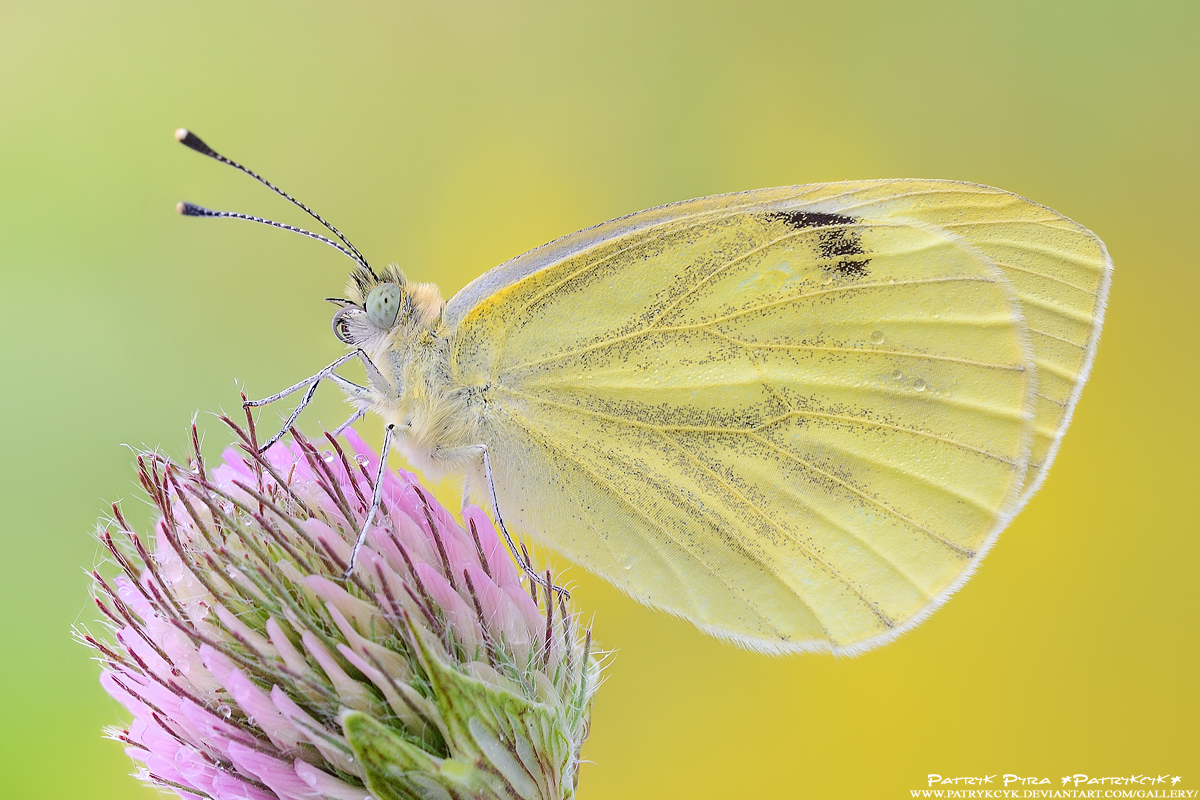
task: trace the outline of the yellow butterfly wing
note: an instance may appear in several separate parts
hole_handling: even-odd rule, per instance
[[[451,380],[475,390],[481,437],[490,449],[501,511],[508,520],[641,600],[687,618],[714,634],[769,652],[811,649],[859,650],[887,639],[920,619],[960,583],[1019,505],[1035,433],[1038,355],[1017,294],[997,263],[967,237],[936,223],[972,217],[969,202],[920,218],[896,199],[939,190],[1014,196],[960,183],[905,181],[795,187],[708,198],[647,211],[551,243],[492,271],[451,299],[445,317],[456,329]]]
[[[935,225],[963,237],[992,260],[1003,273],[1021,305],[1027,323],[1037,373],[1034,436],[1030,458],[1030,474],[1021,498],[1023,503],[1041,485],[1066,430],[1095,355],[1111,280],[1112,262],[1102,241],[1088,230],[1052,210],[1010,193],[984,186],[945,181],[907,180],[840,183],[817,186],[807,199],[836,198],[850,214],[879,219],[910,219]]]

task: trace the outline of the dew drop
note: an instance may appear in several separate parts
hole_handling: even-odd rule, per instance
[[[335,454],[331,450],[327,450],[322,452],[321,456],[324,461],[328,463],[332,463],[335,459]]]
[[[184,568],[182,562],[177,558],[164,558],[160,559],[157,552],[154,557],[159,561],[161,574],[166,581],[172,584],[180,582],[184,576]],[[163,556],[167,555],[163,552]]]
[[[176,753],[174,759],[174,766],[181,776],[191,779],[203,775],[206,771],[197,750],[189,746],[182,746]]]
[[[227,720],[232,717],[232,708],[227,704],[223,703],[217,706],[217,713],[223,718]]]
[[[825,285],[830,285],[833,281],[833,277],[831,273],[827,272],[823,277],[822,282]]]
[[[927,388],[926,382],[922,379],[918,378],[913,382],[913,386],[916,391],[920,392],[924,392]]]
[[[899,380],[903,378],[903,376],[900,370],[894,370],[891,374],[891,378],[895,380]]]
[[[369,463],[369,457],[364,454],[356,454],[355,458],[355,462],[362,466],[367,466]]]
[[[870,339],[872,343],[877,345],[884,343],[884,335],[882,331],[877,330],[870,333]]]

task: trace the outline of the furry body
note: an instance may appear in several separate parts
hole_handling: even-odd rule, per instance
[[[390,282],[400,287],[402,298],[395,325],[386,332],[361,319],[349,323],[352,338],[367,354],[380,375],[372,376],[364,390],[351,392],[351,402],[357,403],[360,411],[371,411],[395,427],[396,445],[408,462],[434,481],[451,474],[463,474],[467,480],[464,488],[469,494],[483,489],[483,461],[478,432],[484,405],[469,400],[481,388],[455,385],[450,360],[454,332],[443,320],[445,302],[437,286],[431,283],[409,284],[402,271],[392,265],[378,277],[356,270],[347,285],[348,299],[361,308],[374,287]]]

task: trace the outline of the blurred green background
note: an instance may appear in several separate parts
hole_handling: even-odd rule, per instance
[[[960,594],[911,635],[858,659],[769,658],[737,650],[627,600],[576,568],[570,571],[601,643],[619,651],[597,703],[580,798],[907,797],[929,774],[1110,775],[1172,772],[1190,789],[1200,784],[1197,472],[1197,221],[1200,216],[1200,7],[1197,3],[604,3],[7,3],[0,4],[0,506],[3,510],[0,594],[0,796],[7,798],[144,798],[119,747],[98,734],[119,712],[96,685],[97,668],[69,637],[72,623],[92,621],[85,571],[98,556],[90,534],[107,501],[125,498],[134,519],[147,519],[123,443],[156,445],[181,456],[187,422],[197,409],[212,452],[226,440],[208,412],[237,407],[237,379],[259,397],[310,374],[340,353],[322,297],[340,292],[351,262],[308,239],[241,223],[178,218],[172,207],[180,199],[307,224],[302,215],[246,178],[180,147],[170,134],[184,124],[334,220],[376,264],[395,259],[417,280],[438,280],[447,295],[492,265],[567,232],[652,205],[719,192],[848,178],[946,177],[1001,186],[1047,204],[1092,228],[1107,241],[1117,265],[1109,316],[1093,376],[1050,478]],[[303,425],[339,423],[345,409],[329,387]]]

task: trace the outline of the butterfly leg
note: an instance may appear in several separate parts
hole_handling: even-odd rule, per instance
[[[358,554],[364,544],[371,525],[380,507],[387,460],[390,453],[395,428],[395,424],[388,424],[385,429],[385,435],[380,455],[380,459],[370,505],[351,552],[348,565],[343,575],[343,580],[348,580],[352,574],[355,567]]]
[[[334,437],[341,435],[343,431],[355,422],[365,416],[365,408],[359,408],[346,420],[337,427],[332,433]]]
[[[357,349],[343,355],[314,375],[272,396],[258,400],[246,400],[243,405],[247,408],[258,408],[280,400],[302,389],[308,387],[301,401],[291,414],[281,429],[258,449],[263,453],[277,442],[292,426],[300,414],[311,401],[320,382],[326,379],[332,380],[348,394],[363,403],[369,398],[371,388],[360,386],[336,374],[334,370],[356,357],[360,359],[364,365],[370,382],[375,390],[390,396],[395,393],[389,383],[374,365],[364,351]],[[338,428],[338,433],[362,414],[362,407],[354,416]]]
[[[519,550],[508,530],[500,510],[491,465],[489,452],[487,446],[481,444],[471,446],[481,452],[490,501],[499,528],[509,550],[527,576],[529,580],[539,585],[548,593],[553,590],[569,600],[570,594],[566,589],[553,583],[545,576],[539,575],[533,566],[527,552],[523,546]],[[464,491],[464,507],[467,503],[467,498]]]

